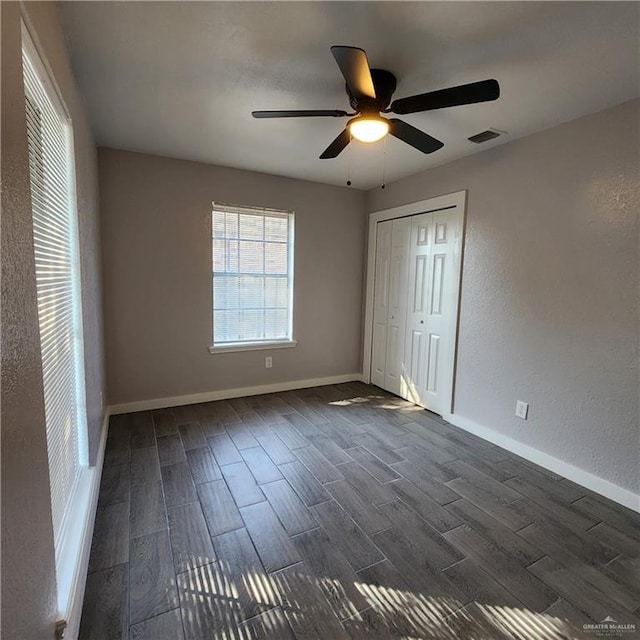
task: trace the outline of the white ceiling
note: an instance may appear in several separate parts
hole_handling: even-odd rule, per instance
[[[344,186],[350,164],[354,188],[368,189],[380,184],[386,147],[386,183],[399,178],[614,105],[639,95],[639,3],[633,2],[63,2],[62,13],[74,67],[100,145],[193,160]],[[446,143],[443,149],[426,156],[394,138],[370,145],[355,142],[335,160],[318,160],[318,156],[343,128],[347,119],[327,118],[255,120],[250,111],[258,109],[350,109],[341,75],[328,49],[333,44],[359,46],[367,51],[371,66],[391,70],[399,79],[395,98],[493,77],[501,84],[501,98],[494,102],[402,116],[404,120]],[[466,138],[492,126],[509,134],[485,145],[475,145]]]

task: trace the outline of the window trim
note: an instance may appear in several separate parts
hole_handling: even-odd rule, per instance
[[[77,197],[77,165],[73,122],[46,56],[42,51],[28,16],[23,9],[21,13],[21,53],[27,56],[34,71],[54,109],[66,124],[69,150],[68,184],[70,192],[70,241],[74,247],[73,256],[72,285],[78,299],[74,302],[76,357],[74,373],[78,406],[78,476],[58,535],[53,535],[56,580],[56,600],[58,617],[62,626],[70,625],[77,630],[82,603],[80,594],[86,574],[86,544],[92,523],[92,504],[100,479],[99,472],[95,466],[90,466],[88,452],[88,422],[86,398],[86,370],[84,358],[84,328],[82,288],[82,262],[80,240],[80,224]],[[23,81],[23,96],[29,96]],[[47,442],[47,464],[50,465]]]
[[[218,345],[210,345],[209,350],[210,354],[248,351],[265,350],[288,348],[292,348],[297,346],[298,341],[294,339],[289,340],[267,341],[239,343],[230,343]]]
[[[295,275],[294,271],[295,237],[295,212],[291,210],[276,209],[249,205],[232,204],[213,200],[211,204],[211,215],[210,220],[213,225],[213,214],[217,206],[222,209],[231,208],[254,212],[265,216],[270,213],[287,215],[287,245],[288,249],[287,264],[288,298],[287,304],[289,337],[281,339],[272,339],[215,343],[215,301],[213,297],[213,286],[211,303],[212,315],[212,343],[208,349],[210,354],[288,348],[297,347],[297,341],[294,336],[294,291]],[[215,277],[215,271],[212,271],[212,284]],[[213,263],[214,256],[212,248],[211,258]],[[210,236],[213,240],[213,232]]]

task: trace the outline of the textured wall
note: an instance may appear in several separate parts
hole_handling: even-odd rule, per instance
[[[31,226],[31,214],[21,57],[20,4],[2,1],[2,88],[2,176],[1,274],[2,297],[1,320],[2,361],[1,454],[2,494],[2,637],[14,640],[51,640],[56,616],[56,594],[53,537],[50,515],[49,485]],[[26,14],[57,81],[74,123],[80,227],[87,396],[91,453],[95,457],[102,420],[99,398],[104,381],[101,332],[97,176],[95,147],[71,76],[55,2],[25,4]]]
[[[368,193],[368,210],[372,212],[464,189],[468,190],[467,219],[455,401],[456,413],[630,490],[639,492],[638,321],[638,213],[640,209],[639,172],[639,101],[634,101],[420,174]],[[525,422],[513,417],[516,399],[530,402],[529,419]]]
[[[105,321],[109,404],[114,404],[233,388],[359,372],[361,368],[362,288],[365,228],[364,192],[197,163],[101,148],[99,156],[102,219]],[[212,303],[210,218],[211,200],[295,210],[294,337],[299,341],[296,348],[210,355],[208,348],[212,342]],[[273,355],[273,369],[264,369],[264,356]]]

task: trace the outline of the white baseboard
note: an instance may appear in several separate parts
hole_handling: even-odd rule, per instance
[[[280,382],[264,385],[231,389],[226,389],[202,393],[153,399],[113,405],[109,406],[110,415],[156,409],[214,401],[226,399],[271,393],[357,381],[362,381],[362,373],[353,373],[321,378]]]
[[[77,640],[78,636],[86,583],[87,573],[94,526],[108,430],[109,414],[108,408],[104,414],[99,447],[95,466],[88,468],[85,472],[87,476],[84,500],[84,511],[78,527],[78,537],[79,559],[76,564],[72,579],[68,602],[59,615],[66,623],[63,636],[64,640]]]
[[[529,446],[498,432],[457,414],[446,414],[442,417],[455,426],[480,437],[538,465],[562,476],[579,485],[584,487],[632,510],[640,513],[640,495],[599,477],[551,455]]]

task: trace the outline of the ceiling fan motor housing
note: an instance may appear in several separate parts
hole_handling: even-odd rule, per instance
[[[389,105],[397,84],[395,75],[388,71],[380,69],[371,69],[371,74],[374,87],[376,94],[376,98],[371,100],[362,98],[359,99],[353,96],[347,84],[346,89],[349,99],[351,107],[358,113],[367,113],[384,111]]]

